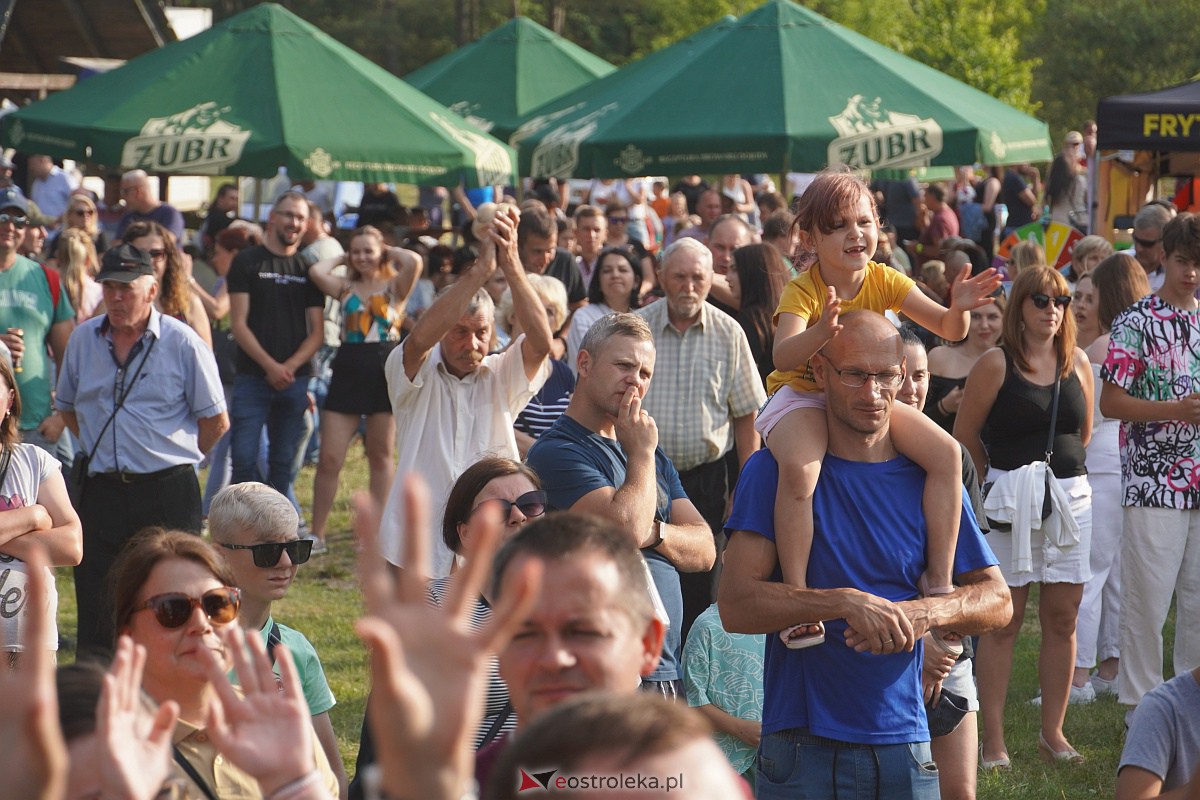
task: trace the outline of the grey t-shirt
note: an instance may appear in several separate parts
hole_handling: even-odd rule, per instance
[[[1145,695],[1133,714],[1118,768],[1118,772],[1126,766],[1132,765],[1148,771],[1162,778],[1164,792],[1183,786],[1194,774],[1200,754],[1200,688],[1193,673],[1189,671],[1166,682]]]

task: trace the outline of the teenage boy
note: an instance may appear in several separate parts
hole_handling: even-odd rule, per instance
[[[1200,458],[1200,324],[1196,295],[1200,282],[1200,217],[1185,212],[1163,226],[1164,280],[1160,289],[1123,311],[1113,322],[1108,355],[1100,373],[1104,383],[1099,407],[1105,416],[1120,419],[1124,529],[1122,542],[1120,703],[1133,706],[1163,680],[1163,631],[1173,592],[1177,595],[1179,621],[1174,648],[1174,672],[1179,675],[1200,665],[1200,637],[1195,634],[1194,622],[1200,612],[1200,486],[1194,466]]]
[[[242,595],[238,621],[246,631],[258,631],[266,645],[277,675],[279,670],[274,660],[274,646],[283,642],[291,652],[311,714],[314,730],[338,782],[340,799],[347,798],[348,782],[329,714],[335,702],[315,649],[303,634],[274,620],[271,615],[271,604],[285,597],[300,565],[309,559],[314,540],[298,537],[299,517],[290,501],[275,489],[256,481],[229,485],[213,498],[208,519],[213,542],[222,548]]]

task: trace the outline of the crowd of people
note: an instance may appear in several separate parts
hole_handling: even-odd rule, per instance
[[[120,217],[43,155],[27,156],[30,190],[0,186],[0,481],[6,668],[0,670],[0,728],[17,742],[0,760],[21,797],[453,798],[514,796],[524,789],[649,789],[705,797],[974,798],[977,770],[1011,768],[1004,709],[1031,585],[1039,584],[1039,755],[1066,768],[1086,760],[1064,731],[1070,706],[1113,694],[1128,710],[1117,798],[1199,795],[1200,648],[1193,623],[1200,602],[1199,487],[1193,476],[1200,411],[1200,218],[1155,201],[1136,214],[1128,253],[1098,235],[1081,237],[1060,269],[1029,239],[999,259],[998,243],[1038,218],[1085,228],[1088,199],[1081,160],[1094,157],[1094,125],[1069,135],[1045,178],[1029,165],[958,173],[928,186],[822,171],[791,201],[750,177],[596,180],[582,188],[535,181],[521,203],[490,187],[436,194],[436,209],[405,209],[387,185],[368,185],[354,231],[334,231],[317,184],[300,183],[275,197],[265,225],[239,219],[236,186],[222,186],[194,236],[140,170],[120,177]],[[364,615],[355,628],[369,650],[372,680],[355,768],[343,764],[330,714],[336,702],[313,641],[272,614],[304,564],[328,551],[329,521],[348,451],[361,436],[370,473],[354,503]],[[52,567],[73,566],[78,628],[59,632]],[[1175,678],[1163,681],[1163,630],[1176,599]],[[298,503],[294,485],[304,462],[316,463],[310,509]],[[76,664],[54,668],[59,642],[74,642]]]

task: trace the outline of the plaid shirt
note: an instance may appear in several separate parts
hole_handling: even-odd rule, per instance
[[[667,301],[661,300],[636,311],[647,320],[655,339],[656,359],[654,375],[643,406],[658,425],[660,445],[679,471],[683,472],[720,459],[733,445],[732,420],[755,412],[766,401],[765,393],[744,332],[736,320],[707,303],[703,303],[699,319],[682,333],[669,322]]]

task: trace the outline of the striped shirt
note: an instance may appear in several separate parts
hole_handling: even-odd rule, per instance
[[[569,403],[575,387],[575,375],[565,361],[551,360],[551,374],[542,388],[531,400],[515,421],[514,427],[535,439],[539,438],[565,411]]]
[[[656,351],[654,375],[642,405],[658,425],[660,445],[679,471],[684,472],[717,460],[730,450],[733,443],[732,420],[754,413],[765,401],[766,397],[745,333],[736,320],[707,303],[702,303],[699,319],[682,332],[669,322],[667,303],[664,299],[635,312],[645,318],[654,336]]]
[[[515,710],[511,709],[507,687],[498,674],[498,658],[494,654],[489,656],[489,663],[485,702],[485,714],[475,735],[474,748],[479,749],[486,734],[490,730],[496,719],[508,706],[509,713],[496,736],[513,731],[517,725],[517,716]],[[427,598],[432,605],[440,607],[444,604],[452,578],[444,577],[431,580],[426,587]],[[491,620],[491,607],[481,598],[477,598],[474,604],[469,625],[471,630],[475,632],[480,630]]]

